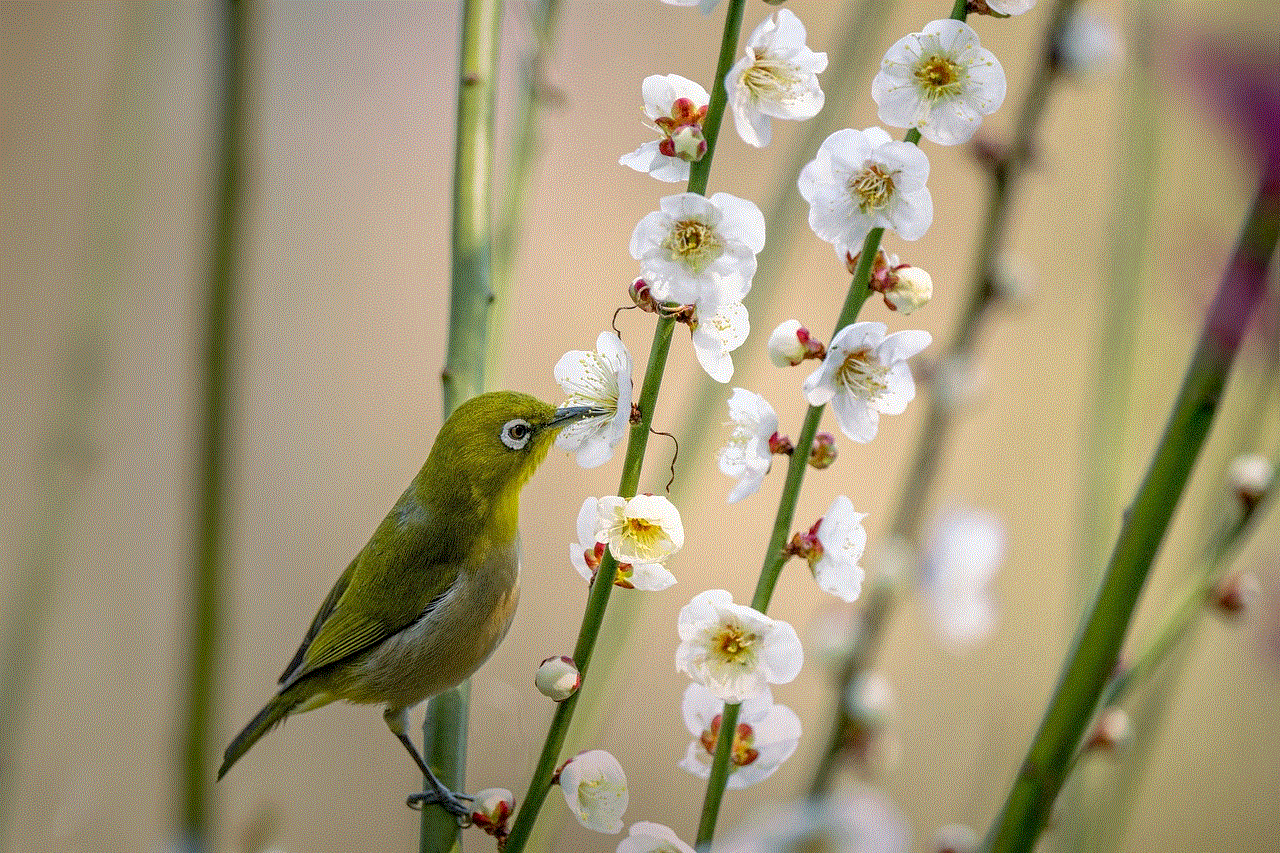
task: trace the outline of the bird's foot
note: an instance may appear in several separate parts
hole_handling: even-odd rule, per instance
[[[419,810],[426,805],[438,805],[445,810],[455,818],[459,826],[464,828],[472,825],[472,810],[470,804],[473,800],[472,796],[466,794],[453,792],[446,789],[439,793],[429,790],[414,792],[407,797],[406,804],[411,809]]]

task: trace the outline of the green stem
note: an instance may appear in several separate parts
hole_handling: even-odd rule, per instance
[[[464,0],[462,11],[452,208],[450,320],[445,367],[442,376],[445,416],[462,402],[480,393],[484,387],[483,375],[489,309],[492,302],[492,255],[493,231],[490,211],[497,59],[502,4],[496,0]]]
[[[634,496],[638,486],[651,424],[671,342],[675,320],[659,316],[637,405],[641,418],[630,429],[618,494],[621,498]],[[557,764],[581,691],[557,706],[526,796],[506,841],[505,853],[519,853],[527,843],[540,810],[551,787]],[[701,161],[692,165],[687,192],[704,194],[726,102],[722,81],[732,65],[746,0],[729,0],[716,77],[710,89],[711,98],[703,127],[707,150]],[[603,620],[616,572],[616,562],[607,551],[592,583],[573,657],[585,682],[587,669]]]
[[[529,182],[537,157],[540,153],[538,120],[542,109],[550,98],[544,71],[559,17],[559,0],[540,0],[530,4],[534,45],[523,65],[521,77],[522,90],[515,123],[516,131],[511,153],[506,185],[502,194],[493,244],[493,285],[496,297],[489,313],[485,375],[492,378],[497,375],[503,351],[497,342],[506,340],[505,330],[509,321],[511,272],[523,230],[520,226],[527,199]]]
[[[189,665],[184,703],[186,718],[181,747],[183,782],[180,828],[189,850],[208,849],[213,757],[209,736],[217,688],[223,609],[222,587],[226,553],[228,472],[230,457],[234,367],[233,341],[238,299],[236,280],[241,248],[238,226],[242,212],[245,131],[249,72],[248,44],[251,22],[246,3],[229,0],[224,7],[223,95],[219,124],[220,135],[212,252],[205,309],[200,441]]]
[[[443,409],[446,416],[462,402],[484,391],[489,315],[494,298],[492,283],[493,224],[490,210],[498,49],[502,4],[497,0],[467,0],[462,4],[452,199],[450,319],[445,364],[442,375]],[[469,681],[434,697],[428,702],[423,725],[424,757],[444,785],[455,791],[464,789],[469,703]],[[419,848],[422,853],[439,853],[460,848],[459,829],[454,818],[441,808],[424,808],[421,815]]]
[[[1064,666],[1056,689],[1003,808],[990,829],[983,849],[1002,853],[1030,850],[1042,831],[1086,727],[1109,680],[1134,609],[1163,536],[1210,427],[1244,331],[1265,290],[1266,275],[1280,229],[1280,182],[1271,174],[1262,183],[1210,312],[1167,426],[1146,475],[1128,511],[1096,599],[1087,613]]]
[[[618,494],[622,497],[634,497],[639,483],[649,432],[676,321],[662,316],[657,323],[638,404],[640,419],[631,425]],[[527,842],[542,805],[551,788],[560,755],[581,691],[558,704],[525,797],[506,842],[505,853],[519,853]],[[616,561],[607,550],[591,585],[573,656],[585,684],[590,663],[616,576]]]
[[[785,549],[791,531],[796,505],[808,462],[808,458],[825,406],[811,406],[808,410],[800,433],[789,460],[786,477],[773,528],[751,604],[752,608],[762,613],[766,612],[782,569],[789,557]],[[696,840],[700,849],[709,846],[713,837],[729,774],[729,761],[739,708],[738,704],[726,704],[706,789]],[[870,272],[885,229],[877,228],[867,234],[843,306],[832,333],[832,337],[856,319],[869,294]]]
[[[734,63],[744,12],[745,0],[729,0],[715,75],[709,90],[710,98],[707,114],[703,121],[703,133],[708,147],[702,159],[691,164],[687,192],[705,195],[709,180],[710,170],[727,101],[727,95],[724,85],[724,80]]]

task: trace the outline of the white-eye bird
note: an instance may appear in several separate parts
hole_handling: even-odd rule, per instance
[[[410,796],[410,803],[438,803],[460,820],[470,813],[464,795],[449,791],[433,774],[407,734],[408,709],[468,678],[490,655],[509,629],[517,602],[519,574],[518,507],[520,491],[546,455],[558,430],[577,420],[607,413],[587,407],[556,408],[526,394],[493,391],[464,402],[446,419],[421,470],[329,592],[279,682],[278,692],[226,748],[218,779],[260,738],[289,715],[318,708],[336,700],[385,705],[384,720],[416,762],[432,791]]]

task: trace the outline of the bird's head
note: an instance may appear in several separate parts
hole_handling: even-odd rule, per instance
[[[514,498],[546,456],[557,432],[577,420],[608,413],[587,407],[557,408],[527,394],[506,391],[482,394],[463,403],[450,415],[438,434],[424,470],[426,487],[439,498],[449,502],[471,500],[475,510],[483,514],[487,508]]]

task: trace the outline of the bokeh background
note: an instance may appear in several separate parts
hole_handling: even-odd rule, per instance
[[[203,5],[0,5],[0,158],[5,226],[0,234],[0,387],[4,634],[33,652],[32,693],[2,724],[12,746],[6,851],[152,851],[172,842],[192,554],[198,353],[209,242],[218,10]],[[997,585],[1001,625],[985,644],[959,654],[940,646],[917,602],[908,601],[893,620],[878,666],[897,694],[870,778],[903,812],[922,852],[943,824],[987,825],[1039,719],[1082,602],[1081,510],[1113,522],[1146,465],[1252,189],[1248,151],[1199,99],[1175,53],[1204,35],[1275,54],[1280,24],[1270,3],[1104,3],[1092,7],[1126,38],[1138,20],[1153,28],[1154,71],[1140,76],[1126,51],[1114,66],[1058,85],[1048,106],[1035,165],[1018,188],[1007,241],[1028,293],[992,316],[976,352],[984,389],[955,432],[930,506],[974,505],[1001,515],[1009,548]],[[438,426],[448,291],[448,217],[458,12],[453,4],[268,4],[255,14],[250,172],[236,337],[227,612],[214,740],[220,747],[264,701],[328,587],[420,466]],[[671,187],[617,166],[617,157],[644,141],[638,83],[651,72],[710,79],[720,19],[653,2],[565,3],[545,77],[550,88],[494,385],[557,398],[551,368],[563,350],[591,347],[636,273],[626,247],[632,227]],[[1145,773],[1123,793],[1098,798],[1130,816],[1119,844],[1128,851],[1273,849],[1280,826],[1280,619],[1277,524],[1272,512],[1236,561],[1262,580],[1260,605],[1239,623],[1208,616],[1183,659],[1155,688],[1165,709]],[[671,566],[680,584],[659,594],[615,593],[611,626],[630,611],[634,630],[606,635],[618,665],[582,743],[614,751],[631,777],[630,820],[659,820],[691,839],[704,785],[675,767],[688,742],[678,711],[685,680],[673,671],[676,613],[697,591],[720,586],[749,599],[781,481],[773,477],[752,500],[725,507],[730,481],[693,450],[677,466],[688,544]],[[296,718],[260,743],[216,789],[216,851],[272,845],[291,852],[415,848],[418,820],[402,803],[419,779],[373,709],[334,706]],[[473,684],[469,786],[524,789],[552,709],[531,684],[539,660],[571,649],[587,591],[564,557],[581,498],[615,490],[619,461],[589,472],[555,451],[523,497],[524,593],[513,631]],[[789,316],[827,333],[848,282],[842,266],[799,220],[769,234],[767,250],[790,253],[753,315],[734,381],[766,395],[794,435],[802,415],[801,370],[776,370],[763,354],[768,329]],[[863,316],[947,338],[962,301],[986,183],[966,150],[927,146],[937,218],[919,244],[886,243],[934,276],[935,301],[907,321],[870,302]],[[1234,390],[1148,589],[1135,630],[1141,637],[1192,573],[1227,499],[1220,475],[1250,421],[1272,426],[1257,449],[1275,449],[1275,417]],[[870,566],[918,427],[918,407],[886,420],[872,445],[842,443],[838,465],[809,475],[796,519],[806,527],[841,492],[868,516]],[[800,749],[772,780],[726,798],[724,828],[797,797],[810,773],[835,699],[823,663],[813,653],[799,679],[774,693],[805,721]],[[766,202],[802,126],[776,122],[773,147],[749,150],[725,123],[710,187]],[[1041,9],[1016,19],[973,22],[1008,71],[1009,100],[981,129],[992,139],[1009,133],[1046,20]],[[1155,142],[1152,240],[1116,257],[1108,248],[1132,139],[1148,133]],[[723,404],[691,411],[704,378],[679,330],[654,425],[725,437]],[[1120,264],[1138,338],[1132,362],[1116,376],[1097,376],[1102,290],[1109,265]],[[519,64],[531,46],[528,8],[512,3],[504,15],[498,177],[505,175]],[[770,611],[806,636],[838,607],[796,562],[785,571]],[[1083,440],[1099,382],[1128,381],[1126,409],[1112,426],[1122,453],[1100,459]],[[867,80],[886,46],[948,10],[947,3],[893,3],[881,30],[868,30]],[[553,850],[610,850],[617,841],[581,830],[553,792],[543,814]],[[834,45],[845,9],[836,3],[798,7],[816,50]],[[32,542],[53,541],[55,559],[38,573],[38,612],[15,613]],[[827,104],[820,121],[861,128],[878,122],[865,82],[856,98]],[[642,364],[652,318],[629,311],[616,322]],[[641,488],[660,490],[668,476],[669,445],[654,439]],[[1118,495],[1081,495],[1082,473],[1103,464],[1118,477]],[[1270,369],[1266,344],[1254,340],[1238,368],[1253,383]],[[1138,79],[1151,114],[1136,122],[1124,104]],[[770,9],[752,0],[745,15],[748,32]]]

